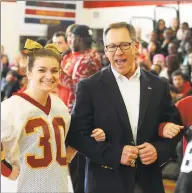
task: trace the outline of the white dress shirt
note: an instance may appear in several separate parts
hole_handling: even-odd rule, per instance
[[[136,144],[137,133],[139,114],[140,96],[140,77],[141,73],[140,71],[140,67],[138,67],[134,74],[129,78],[129,79],[115,71],[112,66],[111,66],[113,74],[114,74],[116,80],[121,94],[125,104],[132,131],[135,144]]]

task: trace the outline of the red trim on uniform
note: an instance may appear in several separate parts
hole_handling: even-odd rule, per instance
[[[160,137],[164,137],[163,134],[163,129],[166,124],[170,122],[164,122],[159,125],[158,133]]]
[[[4,160],[2,160],[1,163],[1,174],[6,177],[10,176],[10,175],[12,171],[12,167],[9,163]]]
[[[45,106],[42,105],[38,102],[25,93],[24,92],[22,93],[16,93],[15,95],[19,96],[23,98],[40,109],[46,114],[49,115],[49,114],[51,107],[51,100],[49,95],[46,103]]]

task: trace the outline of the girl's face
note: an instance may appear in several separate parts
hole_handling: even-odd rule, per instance
[[[60,73],[58,72],[60,71],[59,62],[53,57],[46,56],[44,57],[36,57],[36,58],[33,64],[32,70],[29,73],[28,71],[29,86],[34,88],[38,91],[48,92],[48,93],[52,91],[57,87],[59,80]]]

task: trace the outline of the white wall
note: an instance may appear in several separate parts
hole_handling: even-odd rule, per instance
[[[1,2],[1,44],[4,45],[6,52],[12,61],[15,56],[19,50],[19,35],[40,36],[46,36],[47,25],[39,24],[28,24],[24,23],[24,15],[25,1],[17,1],[17,3],[13,3]],[[129,7],[109,8],[87,9],[83,9],[83,1],[77,1],[76,23],[81,24],[85,24],[93,28],[102,28],[109,23],[119,21],[127,21],[129,22],[132,16],[145,16],[154,18],[154,6],[148,6],[142,7],[144,6]],[[192,16],[191,12],[192,8],[192,3],[188,4],[184,4],[180,6],[180,14],[181,22],[187,21],[192,27]],[[174,16],[174,12],[170,10],[166,11],[159,10],[157,17],[165,19],[168,26],[170,21]],[[152,29],[151,23],[146,21],[138,22],[138,20],[134,22],[134,24],[143,28],[143,33],[146,33]],[[177,7],[177,5],[168,5],[170,6]]]
[[[1,46],[2,44],[5,48],[6,55],[7,53],[11,62],[13,59],[15,55],[16,52],[17,54],[19,47],[19,40],[18,36],[19,32],[19,21],[16,9],[17,8],[16,3],[11,3],[1,2]]]
[[[85,9],[84,10],[89,20],[88,20],[86,24],[89,25],[94,28],[102,28],[109,23],[113,22],[122,21],[127,21],[129,22],[132,16],[144,16],[154,18],[154,10],[155,6],[130,6],[128,7],[121,7],[105,8]],[[180,16],[181,22],[187,21],[192,27],[192,12],[191,14],[192,7],[192,3],[188,3],[186,4],[181,4],[180,7]],[[158,8],[157,20],[161,18],[165,20],[168,25],[170,20],[175,14],[174,10],[170,9],[165,10],[165,9]],[[178,9],[178,5],[176,4],[165,5],[171,7]]]

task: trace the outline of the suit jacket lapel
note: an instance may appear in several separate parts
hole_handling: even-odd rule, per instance
[[[108,88],[107,88],[109,92],[108,95],[108,97],[112,104],[115,108],[119,117],[122,121],[124,124],[127,131],[128,131],[128,128],[132,129],[131,128],[128,115],[127,112],[124,101],[120,92],[118,85],[114,76],[111,70],[111,67],[109,67],[105,70],[104,70],[102,75],[101,80]]]
[[[141,70],[140,83],[140,102],[139,115],[138,126],[138,130],[140,129],[145,116],[146,111],[148,106],[149,101],[152,90],[152,87],[150,81],[147,76],[143,70]]]

